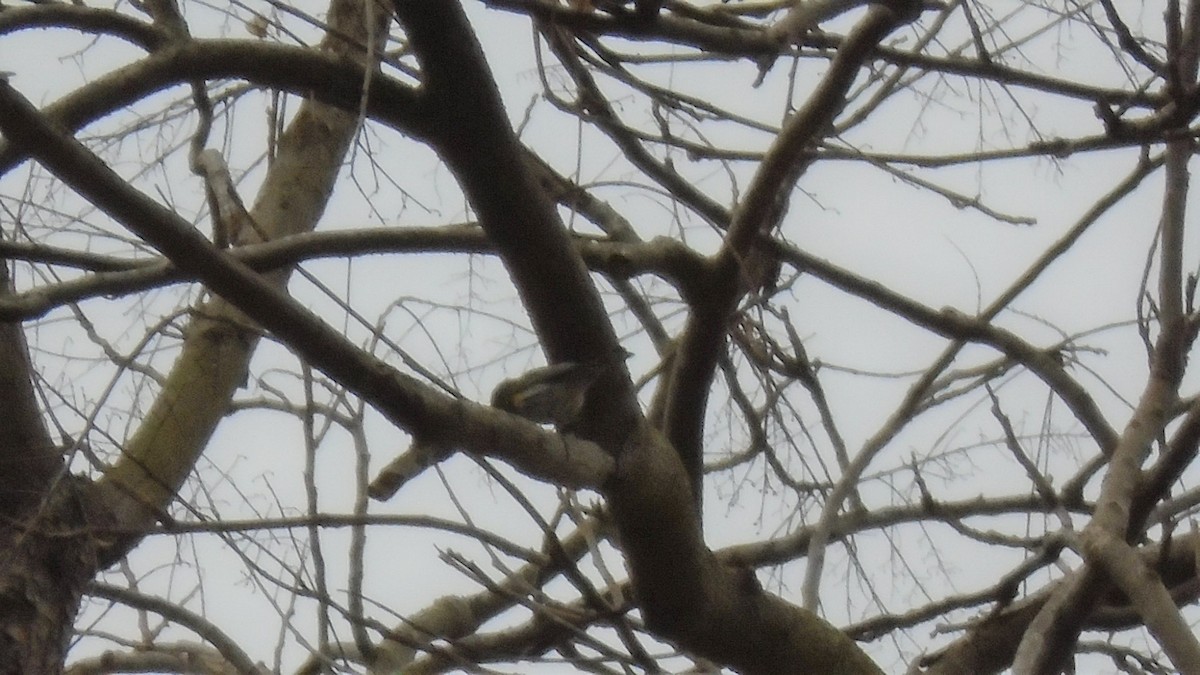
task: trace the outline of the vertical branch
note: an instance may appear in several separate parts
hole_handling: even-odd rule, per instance
[[[754,271],[770,268],[762,263],[763,250],[758,241],[777,227],[785,215],[792,188],[811,161],[804,152],[825,133],[846,102],[846,96],[864,62],[877,44],[901,23],[915,16],[876,4],[843,41],[826,75],[806,103],[788,122],[764,158],[742,203],[738,206],[721,249],[712,262],[706,292],[698,293],[673,364],[664,418],[664,432],[681,457],[689,474],[694,498],[699,508],[702,491],[703,429],[710,385],[723,349],[729,319],[742,295],[762,285]]]
[[[1190,138],[1181,136],[1173,139],[1167,144],[1166,159],[1166,181],[1163,208],[1160,222],[1161,248],[1159,282],[1159,313],[1160,329],[1164,335],[1177,335],[1183,328],[1184,309],[1183,290],[1184,282],[1183,257],[1186,207],[1190,177],[1187,165],[1194,151],[1194,143]],[[1182,362],[1172,358],[1169,363],[1163,363],[1164,367],[1182,368]],[[1178,353],[1178,344],[1174,339],[1159,348],[1172,349]]]
[[[619,352],[619,345],[602,302],[551,201],[539,185],[509,122],[496,84],[477,39],[459,3],[392,0],[421,66],[424,96],[436,125],[431,135],[434,146],[452,170],[509,271],[550,361],[603,362]],[[599,380],[589,401],[588,422],[579,429],[580,435],[616,448],[624,440],[628,423],[639,414],[623,365]],[[602,420],[604,424],[591,424],[590,420]]]
[[[353,509],[356,522],[351,529],[351,539],[349,549],[348,597],[347,604],[353,641],[357,649],[369,661],[373,656],[374,646],[367,628],[364,601],[365,554],[367,537],[367,529],[364,522],[368,511],[368,496],[367,491],[369,459],[368,444],[364,427],[363,415],[361,409],[351,416],[351,423],[348,429],[355,449],[356,461],[355,465],[356,491]]]
[[[1051,672],[1061,667],[1078,637],[1083,622],[1113,574],[1123,575],[1127,586],[1137,573],[1117,568],[1113,552],[1107,550],[1106,542],[1125,542],[1138,537],[1144,524],[1134,521],[1134,504],[1145,481],[1143,467],[1154,442],[1160,438],[1177,402],[1188,351],[1196,336],[1185,320],[1183,256],[1186,204],[1189,181],[1188,165],[1195,146],[1184,127],[1167,141],[1165,164],[1166,178],[1160,222],[1159,334],[1153,346],[1150,374],[1140,399],[1113,452],[1093,517],[1080,535],[1086,566],[1076,582],[1060,590],[1042,609],[1027,630],[1013,663],[1017,672]],[[1174,105],[1183,106],[1194,88],[1197,71],[1198,3],[1192,0],[1181,22],[1178,3],[1171,2],[1166,13],[1169,60],[1168,89],[1175,98]],[[1164,629],[1163,635],[1174,635],[1173,622],[1144,612],[1145,617]],[[1162,644],[1175,656],[1189,653],[1196,645]]]
[[[259,335],[242,313],[218,297],[196,305],[180,354],[161,392],[126,445],[121,459],[106,473],[101,485],[116,488],[111,495],[129,497],[123,515],[134,528],[143,519],[151,518],[172,499],[227,410],[229,400],[245,380],[248,365]],[[357,116],[307,100],[280,139],[277,154],[251,210],[233,210],[245,214],[271,238],[313,229],[322,215],[345,156],[358,125]],[[384,39],[386,22],[368,23],[363,4],[377,0],[332,0],[328,17],[331,29],[322,43],[322,49],[360,62],[364,43]],[[280,288],[287,281],[287,271],[267,275]]]
[[[0,390],[5,393],[5,408],[0,429],[0,515],[12,520],[20,520],[31,507],[39,503],[54,477],[63,467],[62,457],[54,446],[38,406],[32,382],[32,368],[22,324],[18,322],[0,322]],[[7,260],[0,259],[0,298],[13,292]]]
[[[316,475],[317,452],[319,443],[315,428],[315,402],[313,396],[313,375],[311,365],[301,362],[304,399],[304,407],[302,415],[302,424],[304,440],[304,457],[303,480],[309,515],[312,520],[308,527],[309,545],[313,567],[312,572],[316,597],[317,651],[322,654],[329,653],[330,604],[326,576],[326,564],[322,547],[320,527],[316,524],[320,509],[320,503]]]

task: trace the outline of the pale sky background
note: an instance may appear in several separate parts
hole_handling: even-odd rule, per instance
[[[796,245],[936,307],[952,306],[970,314],[990,301],[1096,200],[1133,169],[1138,152],[1127,149],[1053,160],[1010,160],[920,173],[1012,215],[1035,218],[1036,226],[998,223],[854,162],[820,162],[803,177],[782,230]],[[388,335],[475,400],[484,400],[497,381],[543,362],[500,265],[492,258],[441,255],[331,260],[304,265],[337,291],[349,287],[357,310],[373,321],[404,297],[388,316]],[[925,368],[944,343],[808,276],[797,284],[787,305],[811,355],[825,363],[824,384],[852,451],[874,433],[911,380],[840,375],[837,367],[898,373]],[[1158,215],[1162,180],[1156,176],[1109,214],[1015,304],[998,322],[1048,346],[1063,335],[1130,319]],[[304,508],[300,425],[278,413],[238,412],[223,423],[198,469],[207,493],[191,482],[182,497],[230,519]],[[203,580],[205,590],[189,605],[232,634],[254,658],[272,663],[281,617],[247,577],[246,563],[214,535],[150,539],[129,558],[144,591],[178,597]],[[418,150],[394,132],[371,128],[327,213],[321,229],[461,221],[470,217],[451,177],[427,150]],[[940,153],[1035,140],[999,90],[975,91],[958,79],[934,89],[952,98],[931,102],[902,93],[845,139],[865,149]],[[634,175],[609,143],[539,101],[531,110],[523,139],[568,175],[579,166],[579,182],[617,181],[598,193],[631,218],[643,237],[680,232],[663,196],[627,187]],[[368,538],[368,582],[373,601],[410,613],[442,595],[477,591],[475,584],[436,560],[436,550],[456,550],[488,563],[475,542],[413,528],[380,528]],[[18,90],[35,102],[47,102],[139,54],[109,39],[96,44],[57,31],[0,37],[0,58]],[[895,612],[920,601],[922,590],[903,576],[906,567],[949,568],[960,593],[987,586],[1019,559],[1015,554],[947,546],[934,558],[923,539],[887,541],[874,534],[855,539],[860,559],[872,563],[869,582]],[[879,482],[863,496],[874,506],[913,497],[911,476],[902,470],[911,456],[996,438],[978,394],[912,424],[876,459],[868,473],[895,472],[892,495]],[[782,58],[758,89],[752,64],[664,65],[638,70],[747,115],[778,124],[790,63]],[[707,537],[713,548],[779,534],[795,505],[790,498],[763,504],[759,474],[740,472],[707,482]],[[532,32],[524,19],[466,2],[515,126],[541,89],[529,46]],[[457,456],[443,467],[456,496],[470,501],[475,524],[536,547],[541,531],[466,458]],[[1079,358],[1127,398],[1140,392],[1146,362],[1132,327],[1099,331],[1085,343],[1110,353],[1083,353]],[[1102,85],[1116,70],[1086,67],[1093,37],[1077,28],[1045,35],[1026,47],[1031,60]],[[1102,131],[1089,107],[1015,89],[1044,138]],[[353,450],[346,435],[335,433],[319,452],[323,512],[348,511]],[[826,566],[826,616],[835,623],[861,620],[869,609],[860,578],[844,581],[846,563],[840,546],[832,546]],[[141,337],[144,301],[95,299],[83,305],[104,335],[126,347]],[[231,130],[215,132],[209,144],[224,149],[236,177],[261,154],[262,115],[249,106]],[[374,512],[458,516],[438,476],[431,471]],[[1045,390],[1027,374],[999,390],[1019,431],[1036,435],[1046,411]],[[45,376],[93,404],[113,374],[110,364],[47,362]],[[181,152],[138,185],[197,206],[203,198]],[[957,483],[926,474],[941,498],[975,496],[995,486],[977,481],[1024,480],[999,447],[996,466]],[[947,639],[913,632],[913,642],[881,640],[863,645],[888,672]],[[297,392],[292,363],[280,347],[264,341],[252,370],[271,386]],[[195,120],[172,123],[174,139],[145,134],[120,146],[118,170],[130,176],[155,143],[186,142]],[[84,353],[91,347],[61,321],[70,314],[59,310],[34,330],[46,350]],[[371,420],[372,475],[407,445],[407,437],[376,418]],[[722,166],[675,155],[676,168],[704,179],[713,197],[728,205],[730,185]],[[184,3],[195,34],[244,34],[244,26],[220,19],[221,11]],[[346,530],[322,533],[334,596],[343,598]],[[100,611],[87,605],[78,626],[128,633],[134,624],[129,610]],[[1089,440],[1051,439],[1044,460],[1064,468],[1092,452]],[[743,434],[726,430],[715,394],[709,459],[742,446]],[[783,576],[760,574],[767,588],[798,600],[804,566],[792,565]],[[686,242],[710,252],[719,240],[696,218],[683,224]],[[711,125],[714,138],[737,138],[741,147],[766,148],[769,136]],[[631,367],[640,374],[655,363],[647,339],[631,341]],[[1124,423],[1129,409],[1117,394],[1095,394],[1114,424]],[[23,166],[0,181],[4,195],[20,195],[28,171]],[[180,305],[179,287],[149,294],[156,311]],[[291,289],[316,307],[330,304],[297,276]],[[632,123],[652,125],[640,101],[618,108]],[[289,673],[305,655],[294,639],[282,656],[282,670]],[[312,607],[303,604],[292,621],[311,639]],[[113,394],[119,400],[148,400],[126,380]],[[991,350],[968,348],[958,363],[990,361]],[[530,492],[552,512],[554,490],[535,485]],[[1051,415],[1059,426],[1080,431],[1057,402]],[[737,190],[744,192],[754,166],[736,166]],[[521,665],[503,672],[565,672],[561,667]],[[261,177],[261,164],[241,187],[248,201]],[[75,659],[105,646],[89,639],[74,650]],[[280,532],[276,554],[301,556]],[[944,587],[941,577],[917,573],[937,593]],[[1195,234],[1190,233],[1186,263],[1197,262]],[[88,128],[84,136],[115,128],[111,119]],[[1078,368],[1073,371],[1095,393],[1095,379]],[[245,554],[270,567],[269,557],[247,547]],[[367,331],[352,326],[349,334],[366,343]],[[614,575],[625,577],[618,558],[610,556]],[[316,12],[322,2],[289,3]],[[799,81],[811,85],[823,62]],[[63,211],[84,214],[80,206],[66,201]],[[366,162],[367,150],[390,179]],[[683,322],[677,307],[668,327]],[[1148,22],[1162,10],[1145,9]],[[97,239],[96,251],[113,245]]]

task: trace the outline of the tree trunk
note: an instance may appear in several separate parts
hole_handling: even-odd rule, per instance
[[[52,498],[21,522],[6,519],[0,532],[0,606],[0,675],[52,674],[61,672],[74,621],[84,590],[97,569],[96,554],[100,542],[92,533],[98,513],[102,512],[88,495],[88,486],[78,479],[63,476],[52,493]]]

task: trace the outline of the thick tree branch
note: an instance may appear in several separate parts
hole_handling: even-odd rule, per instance
[[[456,176],[486,232],[509,271],[550,362],[601,362],[615,358],[621,350],[600,298],[561,221],[508,122],[500,96],[481,49],[458,3],[428,3],[411,0],[394,0],[395,10],[411,41],[423,71],[422,103],[431,111],[430,141]],[[623,363],[611,369],[594,384],[576,433],[599,443],[615,456],[620,455],[632,428],[639,423],[640,413]],[[453,40],[445,39],[446,34],[460,36]]]
[[[3,422],[0,426],[0,517],[10,521],[21,521],[34,506],[41,503],[54,478],[65,466],[61,451],[52,440],[42,418],[33,386],[33,372],[22,325],[18,322],[0,321],[0,390],[5,393],[6,401]],[[0,258],[0,302],[7,300],[12,291],[7,261]]]
[[[182,269],[202,279],[207,286],[264,326],[319,368],[377,407],[388,419],[405,428],[436,430],[465,450],[501,456],[526,471],[560,485],[596,488],[612,472],[613,461],[591,444],[549,432],[528,421],[475,404],[438,394],[414,379],[400,373],[358,347],[248,267],[217,250],[185,220],[135,190],[76,141],[49,126],[26,101],[7,84],[0,82],[0,129],[22,139],[26,150],[83,196],[162,251]]]

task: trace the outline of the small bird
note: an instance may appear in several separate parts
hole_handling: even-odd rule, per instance
[[[568,428],[578,421],[590,389],[614,364],[610,362],[563,362],[531,370],[515,378],[504,380],[494,390],[491,401],[494,407],[516,414],[541,424],[552,424],[561,429]]]
[[[249,33],[256,38],[263,39],[267,37],[271,23],[269,18],[262,14],[256,14],[244,23]]]

